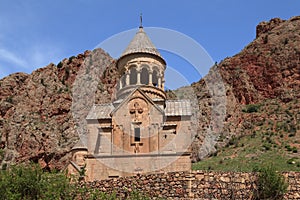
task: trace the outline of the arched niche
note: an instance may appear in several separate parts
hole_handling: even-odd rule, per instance
[[[149,74],[148,67],[147,66],[143,66],[141,72],[141,84],[143,84],[148,85],[149,83]]]
[[[130,79],[129,83],[130,85],[134,85],[137,84],[137,71],[135,67],[132,67],[129,69],[130,73]]]
[[[158,87],[158,81],[159,73],[157,69],[153,69],[152,78],[152,82],[153,86]]]

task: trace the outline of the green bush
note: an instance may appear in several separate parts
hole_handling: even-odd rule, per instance
[[[2,149],[0,149],[0,161],[2,161],[4,159],[5,155],[5,151]]]
[[[257,188],[254,195],[254,199],[257,200],[278,200],[283,199],[283,197],[287,190],[288,185],[287,184],[283,175],[277,172],[276,171],[274,167],[270,166],[262,168],[256,171],[258,171],[258,177],[256,183]]]
[[[230,137],[230,141],[229,139],[228,143],[230,146],[235,145],[236,147],[238,143],[238,139],[234,136],[233,135],[231,139]]]
[[[41,200],[45,199],[50,200],[71,200],[75,199],[86,200],[117,200],[119,199],[114,191],[112,194],[102,192],[95,188],[88,187],[84,182],[77,181],[79,177],[68,177],[65,173],[59,172],[46,172],[42,170],[39,166],[35,164],[25,165],[13,166],[5,170],[0,170],[0,199],[18,200],[20,199],[27,200]],[[126,199],[131,200],[150,199],[149,197],[145,196],[138,191],[134,190],[128,193]],[[83,174],[86,169],[83,168]]]
[[[292,147],[292,151],[293,153],[297,153],[298,151],[296,147]]]
[[[0,193],[3,199],[59,199],[72,199],[72,188],[73,186],[69,183],[69,179],[65,175],[61,173],[48,173],[44,172],[39,166],[35,165],[22,165],[18,166],[13,166],[6,170],[0,170]]]
[[[134,191],[130,192],[128,198],[127,196],[127,200],[150,200],[150,198],[146,196],[143,195],[143,194],[136,190],[132,190]]]
[[[57,68],[62,68],[63,67],[63,63],[61,62],[59,62],[57,66]]]
[[[43,77],[40,81],[43,86],[46,87],[48,86],[46,85],[44,80]]]
[[[13,103],[13,98],[14,97],[10,96],[6,98],[6,102]]]
[[[264,143],[263,146],[264,150],[268,151],[269,150],[271,149],[272,145],[268,143]]]
[[[291,133],[287,136],[289,137],[293,137],[297,134],[294,133]]]
[[[292,151],[293,150],[291,146],[290,145],[286,145],[285,147],[287,150],[288,151]]]
[[[67,80],[69,78],[70,74],[70,69],[67,65],[67,67],[65,67],[65,74],[63,78],[65,79],[63,80]]]
[[[249,104],[245,106],[242,110],[243,112],[247,113],[251,113],[258,112],[260,107],[260,105],[256,104]]]
[[[294,165],[292,164],[296,164],[296,159],[295,158],[291,158],[287,160],[287,164]]]
[[[70,64],[73,60],[73,59],[77,58],[75,56],[71,56],[70,58],[69,56],[69,62]]]

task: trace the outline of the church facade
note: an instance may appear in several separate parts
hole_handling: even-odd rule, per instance
[[[88,127],[87,144],[75,146],[72,150],[72,160],[68,167],[69,172],[76,174],[83,170],[85,171],[84,175],[86,180],[89,181],[128,176],[138,174],[183,171],[189,171],[191,167],[190,152],[188,152],[189,146],[191,142],[191,105],[189,100],[182,99],[178,100],[168,100],[164,89],[166,62],[151,41],[141,26],[128,46],[117,61],[117,67],[120,75],[120,79],[115,100],[111,103],[105,104],[94,105],[86,118]]]

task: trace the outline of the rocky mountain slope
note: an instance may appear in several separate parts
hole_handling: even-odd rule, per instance
[[[197,97],[199,106],[198,119],[199,126],[192,146],[193,154],[193,161],[197,161],[225,146],[230,142],[233,136],[236,138],[242,135],[251,135],[254,131],[271,129],[267,131],[279,132],[285,137],[292,132],[296,135],[300,135],[299,130],[300,109],[298,100],[300,95],[300,17],[295,17],[288,20],[273,19],[268,22],[262,22],[257,27],[257,37],[237,55],[225,59],[220,63],[212,67],[208,75],[198,82],[191,85]],[[115,60],[100,49],[96,49],[65,59],[56,65],[52,64],[37,70],[30,74],[19,73],[13,74],[0,80],[0,162],[3,168],[8,164],[29,161],[38,162],[46,169],[62,169],[69,159],[71,148],[76,144],[84,130],[78,132],[79,121],[85,117],[91,105],[92,101],[84,101],[92,98],[99,103],[108,102],[114,95],[114,90],[118,77],[115,67]],[[80,106],[74,104],[74,99],[80,99],[87,103]],[[187,92],[184,88],[177,91],[184,96]],[[89,89],[93,91],[91,96],[87,95]]]
[[[90,71],[100,66],[100,67],[110,69],[105,71],[98,86],[98,89],[95,96],[96,102],[105,102],[110,100],[112,91],[115,84],[115,75],[114,60],[107,54],[99,49],[92,51],[87,51],[82,54],[65,59],[57,65],[51,64],[35,71],[31,74],[17,73],[6,77],[0,81],[0,125],[1,151],[0,160],[3,167],[10,163],[29,162],[27,161],[37,162],[47,169],[62,169],[69,159],[69,154],[70,150],[79,140],[79,134],[76,130],[77,123],[72,114],[71,110],[73,96],[72,87],[75,80],[79,73]],[[82,113],[83,117],[87,114],[86,108]],[[93,76],[100,76],[98,73]]]
[[[252,134],[255,131],[268,129],[273,132],[287,135],[292,132],[299,136],[300,122],[300,107],[298,99],[300,98],[300,17],[294,17],[286,21],[276,18],[269,21],[260,23],[257,27],[257,32],[255,40],[248,45],[239,53],[233,57],[224,59],[222,62],[213,67],[208,75],[198,82],[192,85],[198,97],[200,109],[204,117],[200,116],[200,129],[193,148],[194,155],[193,157],[195,161],[200,159],[210,153],[214,152],[227,144],[233,136],[238,137],[242,135]],[[207,130],[213,119],[206,117],[211,116],[211,105],[217,106],[223,102],[214,101],[206,86],[206,82],[214,80],[217,71],[222,78],[226,92],[222,95],[226,95],[226,113],[219,113],[219,115],[225,115],[224,120],[223,129],[216,129],[207,134]],[[287,128],[278,130],[278,126],[282,126],[283,123]],[[213,140],[205,140],[208,136],[214,138]],[[272,111],[271,107],[276,109]],[[300,144],[291,144],[297,146]]]

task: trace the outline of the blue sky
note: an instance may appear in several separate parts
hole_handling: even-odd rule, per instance
[[[213,60],[218,62],[227,57],[232,56],[240,51],[255,38],[255,28],[258,23],[276,17],[287,19],[293,16],[299,15],[300,1],[296,0],[253,0],[249,1],[243,0],[189,0],[185,1],[173,0],[74,0],[13,0],[0,0],[0,78],[15,72],[23,72],[30,73],[35,69],[42,67],[52,62],[56,64],[62,59],[93,49],[100,43],[113,35],[139,26],[139,15],[143,12],[143,26],[148,27],[159,27],[171,29],[182,33],[192,38],[206,50]],[[189,65],[186,61],[165,54],[168,65]],[[196,81],[197,77],[191,76],[191,81]]]

